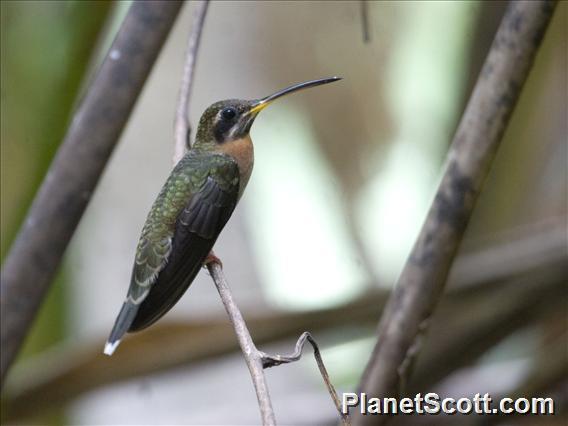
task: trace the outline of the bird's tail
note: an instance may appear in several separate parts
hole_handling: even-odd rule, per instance
[[[120,311],[104,349],[104,354],[111,356],[119,344],[124,334],[128,331],[138,311],[140,305],[133,304],[131,300],[127,299],[124,303]]]

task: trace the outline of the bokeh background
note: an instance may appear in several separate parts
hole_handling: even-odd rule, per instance
[[[450,141],[506,6],[506,2],[366,2],[367,16],[362,15],[362,2],[212,2],[206,19],[190,110],[191,124],[209,104],[224,98],[257,98],[302,80],[339,75],[343,81],[285,98],[264,111],[253,126],[255,169],[244,197],[216,245],[235,297],[266,352],[289,353],[298,335],[291,323],[315,332],[334,384],[341,392],[354,390],[368,358],[385,293],[395,283],[432,200]],[[72,241],[60,271],[2,395],[6,424],[249,424],[259,422],[256,401],[245,364],[238,352],[218,296],[205,269],[173,310],[155,328],[124,341],[113,359],[100,354],[127,289],[138,236],[149,208],[172,166],[174,109],[194,3],[188,2],[181,12]],[[551,23],[471,221],[448,289],[451,293],[425,343],[452,360],[450,371],[439,371],[446,358],[426,358],[418,369],[416,387],[458,397],[488,392],[495,396],[530,390],[540,396],[555,395],[560,410],[568,392],[566,315],[567,113],[567,3],[561,2]],[[128,10],[131,2],[73,1],[10,1],[1,3],[1,257],[5,257],[37,189],[63,137],[75,107]],[[281,424],[332,424],[336,415],[308,348],[301,362],[267,371],[276,413]],[[534,386],[536,372],[550,372]],[[557,416],[542,424],[561,423],[566,417]]]

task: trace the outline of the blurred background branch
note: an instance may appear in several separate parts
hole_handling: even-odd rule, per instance
[[[501,24],[450,148],[444,174],[435,198],[416,243],[409,257],[380,322],[377,342],[361,380],[361,391],[377,397],[396,396],[407,389],[401,389],[401,383],[405,382],[420,345],[419,339],[426,331],[431,316],[443,292],[448,273],[464,233],[477,198],[499,145],[556,5],[554,1],[514,2],[510,4]],[[383,422],[386,418],[372,418],[359,415],[354,418],[354,423]]]
[[[459,256],[450,274],[448,294],[444,297],[433,320],[430,342],[417,364],[410,390],[422,391],[429,389],[457,368],[469,365],[498,342],[538,318],[544,318],[564,309],[566,300],[564,275],[568,269],[568,256],[563,249],[565,244],[563,234],[565,218],[558,218],[544,224],[493,238],[489,245]],[[45,410],[52,410],[95,388],[140,376],[157,373],[229,354],[239,349],[232,330],[221,316],[190,323],[161,322],[144,333],[127,336],[127,344],[110,360],[100,352],[100,341],[105,340],[102,335],[90,342],[73,342],[31,359],[16,368],[6,388],[3,413],[6,421],[21,420],[32,414],[26,407],[34,406],[34,416]],[[293,339],[306,328],[320,334],[338,327],[372,327],[389,294],[383,291],[367,294],[340,307],[303,313],[273,312],[267,307],[260,311],[246,313],[250,330],[257,343],[264,345],[284,339]]]
[[[132,5],[107,57],[78,108],[71,123],[67,134],[48,172],[23,225],[2,267],[0,292],[1,314],[1,345],[2,349],[1,372],[2,382],[22,343],[55,274],[64,252],[89,201],[101,174],[127,120],[146,79],[181,6],[181,2],[137,2]]]

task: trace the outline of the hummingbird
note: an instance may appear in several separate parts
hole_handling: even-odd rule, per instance
[[[250,136],[251,127],[258,114],[275,100],[300,90],[338,81],[341,77],[332,77],[295,84],[261,99],[249,100],[232,99],[216,102],[206,109],[200,118],[194,144],[177,164],[164,184],[147,217],[138,243],[129,287],[126,298],[118,315],[104,349],[105,354],[112,355],[125,333],[139,331],[154,323],[170,310],[186,291],[204,264],[211,260],[216,260],[211,251],[220,233],[232,214],[250,178],[254,161],[253,145]]]

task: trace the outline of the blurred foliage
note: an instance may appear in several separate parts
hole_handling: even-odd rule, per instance
[[[1,81],[1,142],[1,222],[0,257],[3,259],[65,132],[82,78],[86,70],[99,33],[110,9],[111,3],[100,1],[51,2],[37,1],[1,2],[1,54],[2,58]]]

